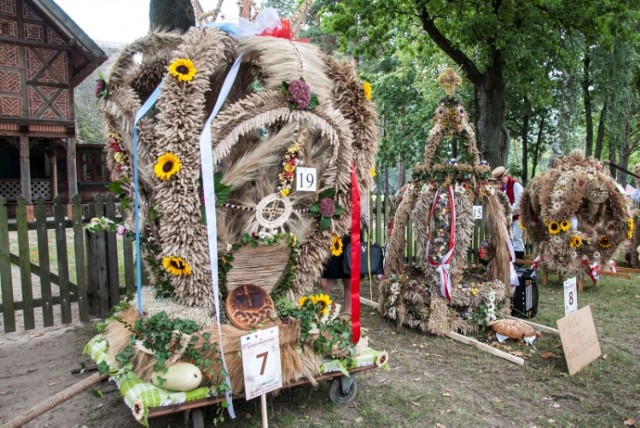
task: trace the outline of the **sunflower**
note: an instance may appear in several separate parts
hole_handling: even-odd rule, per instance
[[[303,296],[299,298],[298,303],[298,307],[302,308],[306,303],[307,301],[311,301],[310,300],[309,296]]]
[[[634,220],[633,218],[629,218],[627,221],[627,233],[628,239],[631,239],[633,237],[634,229]]]
[[[162,264],[167,272],[175,276],[187,276],[191,275],[191,267],[183,258],[175,256],[163,257]]]
[[[607,235],[603,235],[598,238],[598,243],[601,248],[605,249],[609,248],[613,245],[610,239]]]
[[[553,235],[557,235],[560,231],[560,225],[558,222],[554,221],[549,221],[547,224],[548,232]]]
[[[366,81],[362,84],[362,86],[365,98],[368,100],[371,100],[372,96],[372,88],[370,83]]]
[[[183,58],[180,58],[173,61],[168,67],[169,73],[180,81],[183,82],[187,82],[192,80],[197,72],[195,66],[191,60]]]
[[[583,240],[581,236],[577,235],[570,237],[569,247],[572,248],[578,248],[582,246],[583,244]]]
[[[319,310],[324,315],[328,315],[329,313],[329,309],[332,303],[331,299],[328,295],[324,294],[319,294],[317,295],[311,296],[312,302],[315,304],[320,304],[321,306]]]
[[[521,230],[526,230],[525,224],[524,223],[521,217],[518,221],[519,226]]]
[[[341,237],[335,234],[332,235],[331,254],[334,256],[340,256],[343,252],[343,243]]]
[[[168,180],[174,175],[180,171],[181,165],[180,159],[172,153],[167,152],[157,158],[157,162],[154,166],[154,172],[157,178],[161,180]]]
[[[568,220],[562,220],[560,223],[560,227],[561,231],[566,231],[570,230],[571,226],[571,222]]]

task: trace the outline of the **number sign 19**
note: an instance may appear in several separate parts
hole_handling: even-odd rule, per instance
[[[296,191],[306,191],[315,192],[317,189],[317,177],[316,168],[298,167],[296,169]]]

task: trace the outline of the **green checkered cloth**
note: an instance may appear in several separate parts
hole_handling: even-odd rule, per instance
[[[216,396],[215,390],[208,387],[202,387],[186,392],[171,392],[144,381],[138,377],[133,372],[115,367],[109,367],[111,375],[110,379],[116,383],[125,402],[132,411],[135,418],[144,426],[148,426],[148,416],[150,408],[172,405]],[[383,366],[388,369],[386,352],[379,352],[367,347],[362,354],[351,360],[341,360],[337,359],[324,361],[319,370],[321,374],[340,372],[348,376],[350,369],[369,366]],[[107,352],[108,343],[102,335],[96,335],[85,347],[83,353],[89,356],[97,364],[103,363],[108,365]]]
[[[202,387],[186,392],[172,392],[156,386],[137,377],[133,372],[125,370],[119,370],[115,367],[110,367],[111,380],[115,382],[128,407],[132,410],[134,416],[143,426],[148,426],[148,412],[150,408],[179,404],[190,401],[216,396],[215,390],[208,387]],[[96,364],[107,363],[107,341],[101,334],[91,339],[84,349],[83,353],[89,356]]]

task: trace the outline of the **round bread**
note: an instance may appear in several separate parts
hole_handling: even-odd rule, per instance
[[[263,288],[253,284],[242,284],[233,289],[229,294],[226,300],[225,305],[226,314],[231,324],[240,329],[247,330],[254,328],[256,324],[265,322],[274,318],[275,312],[274,302]]]
[[[530,325],[519,320],[509,319],[502,319],[495,322],[491,325],[492,329],[497,333],[507,337],[517,339],[521,339],[527,337],[535,336],[535,330]]]

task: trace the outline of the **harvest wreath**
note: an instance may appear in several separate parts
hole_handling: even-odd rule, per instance
[[[89,230],[120,234],[135,240],[139,262],[144,257],[150,288],[136,280],[136,299],[109,319],[102,333],[92,341],[86,352],[108,364],[110,371],[122,387],[129,380],[153,390],[151,402],[138,402],[129,394],[124,397],[139,420],[146,423],[149,407],[183,400],[151,382],[179,363],[193,364],[204,380],[186,398],[243,392],[244,384],[239,338],[256,328],[279,327],[284,386],[302,381],[316,384],[315,377],[332,370],[346,372],[356,366],[375,366],[376,359],[386,363],[386,355],[368,348],[366,337],[360,337],[359,318],[337,316],[337,307],[327,296],[312,294],[335,237],[348,232],[359,205],[352,211],[352,201],[369,189],[376,148],[376,116],[369,86],[361,84],[351,64],[335,61],[310,44],[295,40],[290,33],[271,31],[284,24],[271,9],[264,9],[264,31],[237,38],[216,27],[192,28],[183,35],[154,32],[126,47],[115,60],[108,77],[101,84],[100,108],[109,133],[107,165],[117,180],[110,186],[131,214],[121,225],[103,218],[92,221]],[[314,190],[300,191],[296,174],[301,165],[315,168]],[[225,395],[226,404],[232,406],[231,395]],[[142,266],[136,265],[137,279]]]

